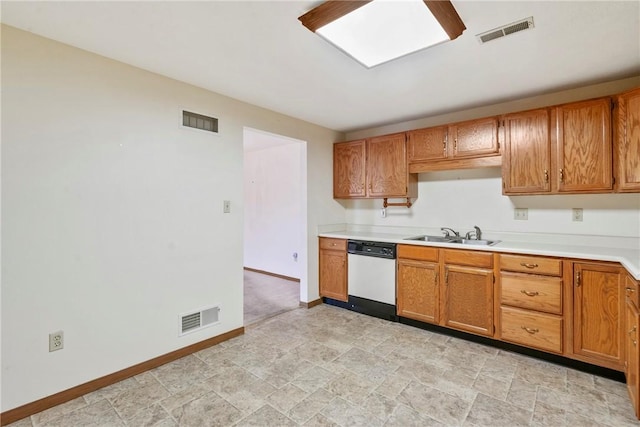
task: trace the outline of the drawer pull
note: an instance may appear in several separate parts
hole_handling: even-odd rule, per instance
[[[522,291],[520,292],[528,296],[533,297],[539,295],[539,292],[535,291],[520,290]]]
[[[521,328],[530,334],[534,334],[540,331],[536,328],[529,328],[525,326],[522,326]]]
[[[523,263],[525,262],[519,264],[522,266],[531,269],[537,268],[539,265],[535,263]]]
[[[635,289],[630,287],[627,287],[625,288],[627,292],[631,292],[629,293],[635,292]]]

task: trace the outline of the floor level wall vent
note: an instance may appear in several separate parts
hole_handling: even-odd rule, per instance
[[[180,336],[197,331],[216,324],[219,323],[219,318],[220,306],[213,306],[189,313],[180,315]]]

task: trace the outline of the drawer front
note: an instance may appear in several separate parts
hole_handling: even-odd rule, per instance
[[[562,329],[563,321],[561,317],[548,314],[505,307],[501,307],[501,336],[503,340],[542,350],[558,353],[562,353]]]
[[[625,292],[627,297],[632,301],[636,308],[640,308],[640,303],[639,291],[640,291],[638,282],[634,279],[631,276],[627,275],[625,285]]]
[[[493,266],[493,253],[478,251],[454,250],[444,250],[443,253],[445,265],[446,264],[466,265],[470,266],[490,268]]]
[[[320,248],[323,249],[337,250],[346,251],[347,249],[347,239],[326,238],[322,237],[318,240],[320,240]]]
[[[546,312],[554,314],[562,314],[562,278],[521,274],[515,273],[501,272],[501,304]]]
[[[558,259],[531,256],[513,255],[500,255],[500,269],[512,271],[547,275],[560,276],[562,275],[562,260]]]
[[[428,247],[413,245],[397,245],[397,258],[401,258],[419,260],[438,262],[438,249],[434,247]]]

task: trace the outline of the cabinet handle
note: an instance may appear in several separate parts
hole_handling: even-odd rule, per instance
[[[539,295],[539,292],[535,291],[520,290],[522,291],[520,292],[526,295],[531,297]]]
[[[632,340],[633,345],[636,346],[637,345],[637,341],[636,340]]]
[[[628,331],[628,335],[630,335],[636,331],[636,326],[634,325],[631,330]]]
[[[445,139],[443,141],[443,153],[444,157],[446,157],[447,151],[447,140],[445,136]]]
[[[549,181],[549,175],[548,170],[545,169],[544,172],[544,179],[545,183],[548,183]]]
[[[579,272],[577,272],[576,277],[576,287],[580,287],[581,285],[581,273]]]
[[[626,287],[626,289],[625,287],[626,291],[631,293],[635,292],[635,289],[630,287]]]
[[[564,181],[564,173],[562,167],[559,171],[559,176],[560,174],[559,178],[561,183],[565,182]]]
[[[530,334],[534,334],[540,331],[539,330],[538,328],[529,328],[525,326],[520,327],[525,331]]]
[[[457,138],[455,138],[454,141],[454,152],[458,153],[457,152]]]
[[[525,262],[519,264],[522,266],[531,269],[537,268],[539,265],[535,263],[523,263]]]
[[[447,269],[445,269],[445,285],[448,285],[449,270]]]

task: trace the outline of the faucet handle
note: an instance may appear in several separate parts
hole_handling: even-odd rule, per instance
[[[444,234],[444,237],[459,237],[459,232],[447,227],[442,227],[441,230]],[[450,231],[454,234],[453,235],[449,233]]]

